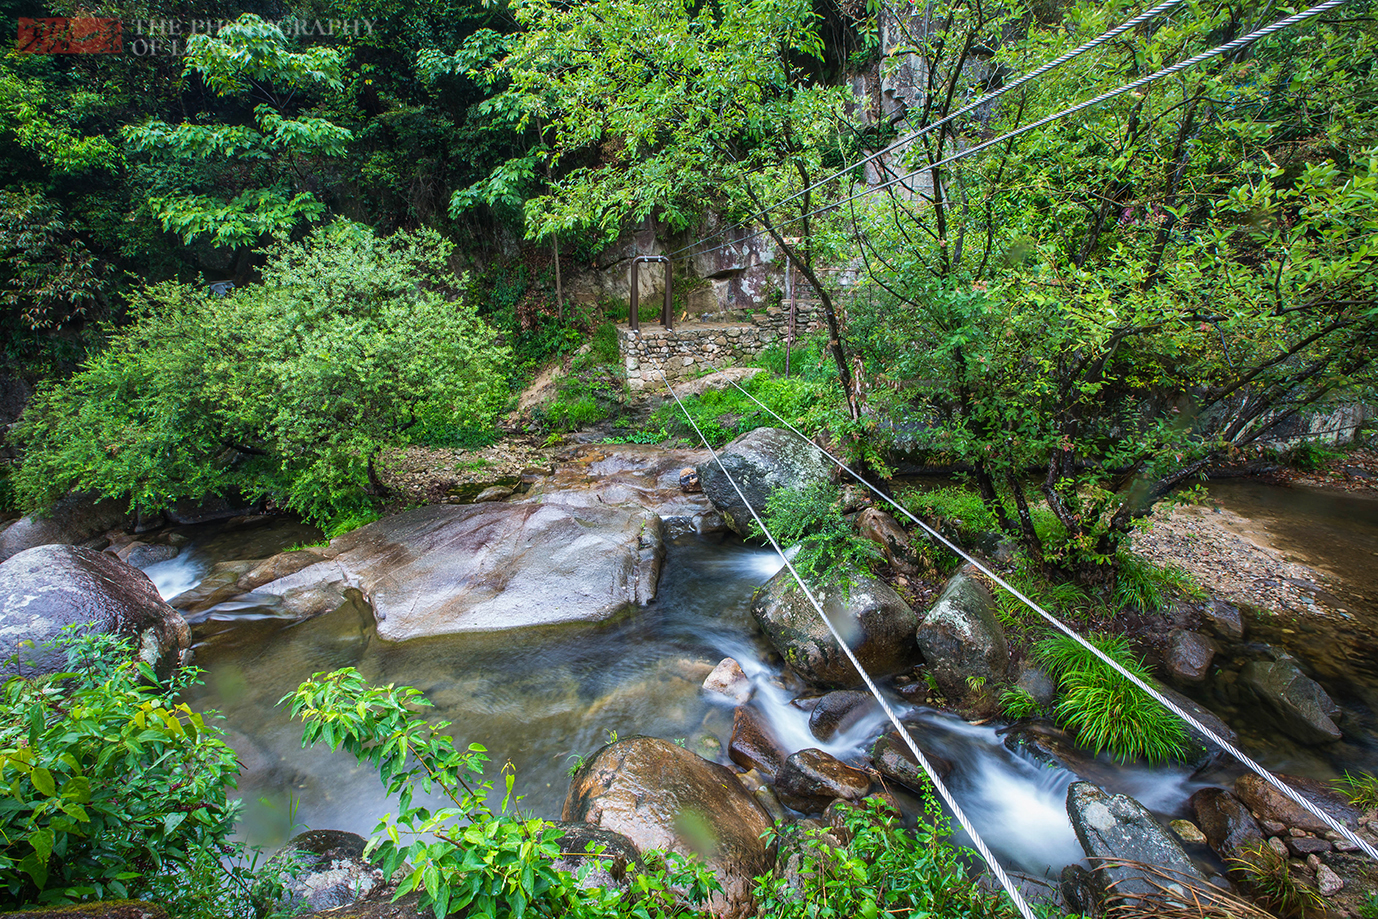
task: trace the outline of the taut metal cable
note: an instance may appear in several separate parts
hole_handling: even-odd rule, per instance
[[[747,226],[754,220],[871,162],[988,103],[1054,69],[1108,42],[1181,4],[1185,0],[1166,0],[1166,1],[1048,62],[996,90],[986,94],[956,111],[900,138],[883,148],[778,201],[769,209],[758,212],[731,226],[722,229],[667,254],[672,257],[719,236]]]
[[[894,179],[806,213],[780,222],[774,227],[777,231],[818,214],[838,208],[847,203],[905,182],[925,172],[933,171],[1060,119],[1105,101],[1136,90],[1156,81],[1176,74],[1211,59],[1240,49],[1280,30],[1303,22],[1343,5],[1348,0],[1329,0],[1304,11],[1274,22],[1246,35],[1095,97],[971,147],[931,164],[922,166]],[[761,230],[747,236],[700,252],[704,255],[742,244],[768,232]]]
[[[659,364],[652,359],[652,363],[664,382],[666,388],[717,464],[720,469],[780,558],[887,716],[959,823],[966,829],[976,849],[998,880],[1024,919],[1036,919],[1035,915],[1014,884],[944,784],[931,764],[883,696],[874,681],[858,660],[846,641],[826,614],[821,605],[734,479],[675,392]]]
[[[930,537],[976,568],[1065,635],[1072,639],[1122,676],[1294,802],[1321,820],[1334,831],[1378,862],[1378,850],[1349,829],[1322,808],[1279,779],[1232,743],[1222,737],[1077,633],[983,564],[964,551],[808,437],[791,423],[734,381],[728,381],[798,437],[916,524]]]

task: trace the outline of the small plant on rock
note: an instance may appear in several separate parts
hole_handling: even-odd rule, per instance
[[[779,488],[770,495],[763,516],[770,531],[783,548],[796,544],[800,547],[792,562],[796,570],[811,583],[825,583],[839,575],[846,577],[857,571],[862,571],[881,558],[880,550],[872,541],[859,537],[852,526],[842,515],[839,490],[830,485],[814,485],[798,490]],[[761,536],[760,528],[753,521],[753,533]]]
[[[1035,698],[1024,689],[1017,687],[1009,687],[1001,694],[1000,701],[1001,708],[1007,718],[1018,720],[1037,716],[1041,711],[1041,707]]]
[[[1237,857],[1227,859],[1227,864],[1241,875],[1250,892],[1285,919],[1305,916],[1308,910],[1324,907],[1325,902],[1317,890],[1299,879],[1292,871],[1287,857],[1267,844],[1262,842],[1243,848]]]
[[[1363,810],[1369,810],[1378,808],[1378,778],[1369,773],[1363,773],[1353,774],[1346,772],[1343,778],[1336,780],[1332,783],[1341,793],[1347,797],[1352,805]]]

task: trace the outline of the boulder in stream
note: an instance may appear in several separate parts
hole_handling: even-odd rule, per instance
[[[280,597],[285,608],[302,617],[317,615],[338,605],[346,588],[358,588],[373,607],[381,639],[396,641],[437,635],[604,621],[649,602],[655,596],[663,554],[660,517],[641,508],[617,506],[576,507],[558,504],[498,502],[463,506],[441,505],[423,507],[377,521],[338,538],[319,552],[321,559],[285,576],[257,586],[257,593]]]
[[[912,790],[922,793],[931,791],[931,783],[912,751],[898,733],[892,730],[876,740],[871,749],[871,762],[878,773],[896,781]],[[945,781],[955,767],[952,761],[930,750],[920,749],[941,780]]]
[[[917,641],[930,670],[943,692],[952,700],[962,699],[969,693],[973,680],[991,687],[1004,678],[1009,662],[1008,648],[1002,627],[997,617],[995,600],[974,567],[967,563],[949,579],[936,603],[919,621],[916,632]]]
[[[808,814],[820,814],[835,800],[858,801],[866,796],[871,788],[871,779],[865,772],[843,763],[824,751],[814,748],[808,748],[790,755],[776,777],[775,792],[782,802],[797,811]]]
[[[819,699],[810,712],[809,727],[814,737],[821,741],[830,741],[838,732],[844,732],[869,715],[880,710],[874,696],[867,690],[837,690],[826,694]]]
[[[750,706],[742,705],[735,709],[729,748],[729,758],[736,764],[747,770],[756,769],[772,777],[776,775],[788,757],[788,753],[763,715]]]
[[[101,500],[92,492],[67,494],[46,511],[22,517],[0,532],[0,563],[23,551],[43,545],[71,545],[85,542],[110,529],[127,525],[131,521],[124,502],[107,499]],[[104,539],[95,545],[106,544]]]
[[[1197,825],[1212,849],[1223,858],[1236,858],[1245,847],[1262,842],[1265,837],[1262,829],[1250,812],[1249,807],[1236,796],[1222,788],[1208,787],[1195,792],[1187,802],[1195,816]]]
[[[878,544],[886,560],[894,570],[900,574],[912,576],[918,575],[921,570],[919,560],[906,533],[892,515],[870,506],[859,513],[855,523],[859,535]]]
[[[86,548],[55,544],[26,549],[0,565],[0,658],[17,652],[25,675],[59,672],[66,668],[65,654],[46,646],[69,625],[133,639],[136,653],[162,677],[167,677],[182,663],[190,643],[190,630],[181,616],[164,602],[146,575],[109,554]],[[33,647],[19,647],[25,641],[33,643]]]
[[[632,737],[603,747],[573,776],[561,819],[584,822],[625,835],[642,854],[652,849],[698,855],[717,876],[724,890],[709,902],[713,913],[721,919],[741,919],[754,914],[753,878],[772,870],[776,853],[761,837],[774,824],[770,816],[728,768],[708,762],[674,743],[650,737]]]
[[[787,430],[779,428],[758,428],[737,438],[719,452],[722,468],[712,459],[702,462],[697,468],[702,491],[722,514],[731,528],[744,537],[751,534],[754,523],[751,512],[724,473],[725,469],[757,514],[764,515],[769,497],[777,488],[796,491],[827,484],[831,479],[833,466],[813,445]]]
[[[811,589],[862,665],[875,678],[891,675],[912,668],[918,656],[914,638],[917,619],[912,609],[886,584],[868,575],[854,574],[850,587],[839,581]],[[782,569],[759,591],[752,604],[752,612],[768,640],[801,678],[818,687],[857,687],[863,682],[827,626],[787,570]]]
[[[1208,675],[1216,650],[1213,642],[1205,636],[1195,632],[1175,629],[1169,635],[1165,661],[1168,672],[1173,679],[1183,683],[1195,684],[1203,682]]]
[[[1264,779],[1251,772],[1237,779],[1234,788],[1235,795],[1265,823],[1274,823],[1311,833],[1327,834],[1333,832],[1325,822],[1281,792]],[[1345,797],[1324,782],[1300,776],[1277,774],[1277,778],[1338,821],[1353,827],[1360,815]]]
[[[364,858],[366,841],[356,834],[337,830],[310,830],[293,837],[269,860],[268,867],[285,873],[284,889],[277,903],[289,913],[304,910],[327,910],[347,906],[367,897],[387,882],[381,870]]]
[[[1125,795],[1111,795],[1092,783],[1079,781],[1068,786],[1067,811],[1078,840],[1094,869],[1092,873],[1102,894],[1113,886],[1113,894],[1122,899],[1154,893],[1155,889],[1140,869],[1128,865],[1106,864],[1097,861],[1105,859],[1130,861],[1169,869],[1193,883],[1198,882],[1203,886],[1208,883],[1170,831],[1166,829],[1137,801]]]
[[[1318,745],[1339,740],[1343,734],[1332,720],[1340,715],[1340,709],[1323,689],[1289,660],[1271,661],[1255,660],[1245,665],[1240,672],[1240,682],[1271,715],[1284,732],[1300,743]]]

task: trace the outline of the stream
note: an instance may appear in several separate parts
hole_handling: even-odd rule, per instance
[[[781,567],[777,556],[732,537],[687,534],[669,542],[657,599],[650,606],[613,624],[390,642],[377,638],[368,606],[358,597],[330,613],[302,622],[285,621],[269,609],[223,603],[194,624],[196,663],[206,671],[191,704],[220,712],[223,726],[244,767],[238,788],[247,805],[240,833],[250,842],[273,847],[304,826],[368,833],[391,807],[375,774],[345,754],[301,747],[301,727],[276,703],[314,673],[353,665],[371,682],[412,685],[424,692],[459,744],[480,743],[488,747],[490,778],[508,761],[515,767],[522,809],[542,818],[559,819],[571,767],[614,737],[642,733],[682,742],[707,758],[725,762],[733,708],[708,700],[699,689],[708,671],[726,655],[737,659],[755,686],[754,702],[789,750],[818,747],[846,761],[858,761],[882,729],[883,714],[864,719],[825,745],[810,735],[807,710],[791,704],[799,689],[782,683],[780,661],[759,635],[749,610],[752,593]],[[1064,811],[1066,788],[1077,776],[1007,750],[996,724],[976,725],[892,698],[897,711],[925,735],[925,746],[956,764],[950,783],[959,802],[1002,862],[1034,874],[1053,874],[1083,856]],[[1363,735],[1326,748],[1289,748],[1240,724],[1236,713],[1213,706],[1242,732],[1246,746],[1271,768],[1330,778],[1340,770],[1378,767],[1373,711],[1378,711],[1378,675],[1371,652],[1351,655],[1365,662],[1325,673],[1345,683],[1337,697],[1347,709],[1346,735],[1361,725]],[[165,598],[195,585],[218,561],[265,556],[313,538],[310,529],[286,518],[270,518],[236,530],[213,524],[189,529],[180,557],[146,568]],[[1205,783],[1184,767],[1122,766],[1102,756],[1076,768],[1111,792],[1128,793],[1165,818],[1186,817],[1186,798]],[[1269,527],[1277,545],[1285,545],[1295,513],[1278,487],[1232,484],[1211,494],[1238,512]],[[1340,529],[1332,545],[1378,546],[1378,501],[1355,513],[1348,497],[1329,508],[1314,501],[1300,517],[1308,527],[1322,522]],[[1315,565],[1334,547],[1299,526],[1288,551]],[[1378,594],[1364,582],[1348,610],[1378,627],[1378,611],[1364,599]],[[1281,644],[1314,635],[1275,635]],[[1295,652],[1311,661],[1314,648],[1299,647]],[[1335,570],[1353,571],[1348,557]]]

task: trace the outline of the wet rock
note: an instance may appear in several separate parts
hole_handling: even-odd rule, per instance
[[[1121,859],[1172,869],[1191,881],[1207,882],[1180,845],[1139,802],[1125,795],[1110,795],[1096,785],[1079,781],[1071,784],[1067,796],[1067,811],[1078,840],[1094,868],[1093,875],[1102,894],[1113,885],[1115,894],[1122,898],[1151,894],[1155,888],[1149,884],[1143,871],[1127,866],[1098,865],[1097,859]]]
[[[110,529],[128,525],[130,521],[124,502],[109,500],[98,500],[94,493],[73,493],[64,497],[43,513],[22,517],[0,532],[0,563],[28,549],[46,545],[72,545],[84,542]]]
[[[827,741],[840,732],[845,731],[870,714],[880,709],[870,691],[856,690],[837,690],[824,695],[813,708],[810,714],[809,725],[811,733],[820,741]]]
[[[1239,735],[1217,715],[1183,694],[1153,680],[1152,685],[1163,695],[1217,736],[1237,747]],[[1185,724],[1191,748],[1187,752],[1186,762],[1199,770],[1228,757],[1215,742],[1191,725]]]
[[[473,503],[477,504],[504,500],[514,494],[515,489],[511,487],[502,485],[494,485],[481,490],[473,499]]]
[[[703,681],[702,688],[710,697],[718,697],[734,705],[742,705],[751,698],[752,688],[750,681],[736,660],[730,657],[723,659]]]
[[[688,494],[699,493],[703,492],[699,476],[694,467],[687,467],[681,470],[679,480],[681,490]]]
[[[228,519],[254,513],[258,508],[257,503],[246,501],[238,495],[229,495],[198,499],[184,499],[176,502],[164,511],[166,518],[171,522],[178,525],[189,525]]]
[[[235,586],[239,591],[251,591],[263,585],[295,573],[324,559],[320,548],[308,548],[279,553],[261,562],[237,579]]]
[[[178,547],[170,545],[154,545],[138,542],[132,542],[115,555],[133,567],[142,569],[150,565],[176,558],[180,551]]]
[[[1261,777],[1250,773],[1236,780],[1234,790],[1239,799],[1263,821],[1272,821],[1309,832],[1323,834],[1332,831],[1326,823],[1282,793]],[[1276,777],[1341,823],[1354,826],[1360,813],[1340,794],[1323,782],[1303,777],[1280,774]]]
[[[1199,790],[1190,797],[1188,803],[1210,847],[1223,858],[1237,857],[1242,849],[1260,843],[1265,837],[1262,829],[1252,815],[1247,805],[1237,797],[1224,789],[1211,787]]]
[[[161,677],[169,676],[180,664],[190,644],[190,630],[182,617],[162,600],[147,575],[104,552],[64,545],[46,545],[23,551],[0,565],[0,660],[16,652],[26,676],[65,670],[66,656],[59,650],[43,647],[69,625],[131,638],[140,659],[150,664]],[[27,640],[35,647],[19,648]]]
[[[323,560],[259,587],[259,594],[305,598],[290,607],[300,616],[315,615],[334,607],[346,588],[359,589],[375,609],[379,638],[396,641],[436,635],[603,621],[650,601],[655,595],[663,552],[660,517],[639,508],[614,506],[576,507],[556,504],[498,502],[464,506],[432,505],[380,520],[335,539],[321,553]]]
[[[1056,685],[1049,675],[1042,669],[1025,663],[1019,668],[1019,672],[1015,683],[1015,687],[1027,693],[1045,710],[1050,708],[1057,699],[1057,689]]]
[[[772,870],[775,852],[760,838],[773,825],[770,816],[726,767],[711,763],[674,744],[654,738],[634,737],[601,748],[573,778],[561,819],[588,823],[626,835],[641,853],[655,849],[698,855],[717,876],[724,889],[709,904],[714,913],[723,919],[741,919],[754,913],[753,878]]]
[[[384,885],[386,880],[381,870],[364,859],[365,840],[356,834],[333,830],[311,830],[290,839],[269,862],[269,868],[283,870],[286,876],[279,904],[288,913],[304,910],[327,910],[347,906],[367,897],[370,893]]]
[[[1169,825],[1172,830],[1183,843],[1194,845],[1205,845],[1208,841],[1207,836],[1191,821],[1179,819],[1170,821]]]
[[[871,506],[861,511],[856,518],[855,525],[859,535],[878,544],[887,561],[894,570],[903,575],[916,576],[921,572],[919,560],[904,530],[891,515]]]
[[[1203,621],[1211,631],[1219,637],[1237,641],[1243,639],[1245,632],[1242,613],[1239,607],[1219,599],[1212,599],[1201,608],[1201,616]]]
[[[918,656],[914,638],[917,616],[888,585],[867,575],[854,574],[850,587],[838,582],[810,588],[863,666],[874,677],[888,676],[911,668]],[[752,604],[752,613],[769,641],[799,676],[815,686],[855,687],[863,683],[829,629],[790,574],[783,568],[759,591]]]
[[[873,766],[880,774],[896,781],[914,791],[923,792],[929,790],[930,784],[928,777],[907,745],[896,731],[890,731],[876,740],[872,747],[870,756]],[[945,781],[954,769],[952,761],[929,750],[921,749],[925,757],[941,779]]]
[[[729,759],[746,769],[757,769],[771,776],[776,775],[786,760],[788,753],[763,715],[750,706],[740,706],[734,712],[732,732],[729,747]]]
[[[1240,682],[1265,709],[1271,713],[1281,729],[1294,739],[1304,744],[1317,745],[1341,739],[1342,733],[1332,720],[1339,715],[1339,708],[1320,686],[1289,661],[1250,661],[1240,672]]]
[[[1322,864],[1316,870],[1316,878],[1317,890],[1323,897],[1330,897],[1335,895],[1345,886],[1343,881],[1329,866]]]
[[[1309,856],[1329,852],[1332,848],[1331,843],[1327,840],[1311,836],[1303,837],[1290,837],[1283,841],[1293,856],[1305,859]]]
[[[770,496],[778,488],[798,491],[827,484],[831,479],[832,467],[814,446],[787,430],[776,428],[758,428],[736,439],[719,453],[721,463],[756,512],[763,514]],[[751,512],[717,463],[711,460],[700,464],[697,471],[704,493],[722,514],[731,528],[745,537],[752,532],[753,520]]]
[[[1008,651],[1003,630],[996,616],[995,600],[979,577],[976,569],[968,564],[963,566],[947,583],[934,606],[921,618],[916,631],[917,642],[929,667],[945,695],[955,701],[969,695],[969,681],[978,680],[992,686],[1004,677],[1008,664]]]
[[[562,855],[554,861],[554,868],[578,876],[585,864],[593,864],[579,886],[583,888],[609,888],[625,886],[627,871],[641,866],[640,855],[634,843],[624,835],[586,823],[557,821],[554,825],[562,833],[557,841]]]
[[[1207,676],[1216,651],[1214,644],[1205,636],[1198,633],[1176,629],[1169,634],[1165,663],[1170,676],[1180,682],[1193,684],[1203,682]]]
[[[802,813],[813,814],[822,813],[832,801],[839,799],[855,801],[865,797],[871,789],[871,778],[864,772],[841,762],[826,752],[815,748],[809,748],[790,755],[776,777],[775,792],[784,805]]]

